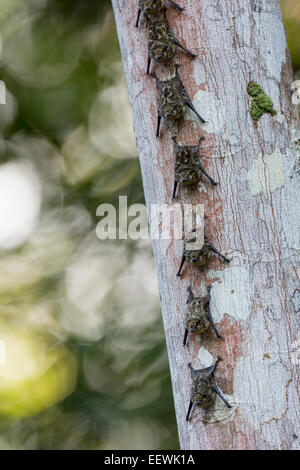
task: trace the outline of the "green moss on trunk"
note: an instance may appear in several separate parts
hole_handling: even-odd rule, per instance
[[[269,113],[274,116],[276,113],[273,102],[271,99],[263,90],[258,84],[254,82],[249,82],[247,89],[248,94],[253,98],[251,102],[250,109],[250,114],[254,122],[258,122],[258,121],[264,113]]]

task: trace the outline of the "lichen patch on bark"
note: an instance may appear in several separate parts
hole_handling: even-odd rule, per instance
[[[229,410],[219,397],[218,396],[215,403],[213,412],[212,421],[217,422],[224,425],[229,423],[229,422],[233,420],[237,406],[236,404],[233,404],[233,397],[232,395],[224,394],[224,392],[223,391],[223,395],[225,398],[232,406]]]
[[[214,319],[218,324],[222,320],[225,314],[226,314],[238,321],[242,320],[246,321],[250,315],[251,307],[251,285],[249,273],[245,268],[237,266],[227,267],[223,272],[209,273],[210,277],[218,276],[221,282],[219,283],[215,283],[211,291],[211,308]]]
[[[248,172],[247,177],[251,194],[255,196],[261,193],[265,193],[272,192],[280,188],[284,185],[285,181],[285,176],[282,165],[281,155],[280,151],[276,147],[276,150],[271,154],[262,155],[262,153],[259,153],[258,158],[254,162],[253,166]]]
[[[199,351],[197,356],[201,364],[201,367],[206,368],[206,367],[210,367],[214,362],[214,358],[213,357],[204,347],[200,347]]]
[[[203,117],[208,123],[200,124],[198,119],[192,112],[188,111],[186,115],[186,119],[194,121],[204,130],[208,133],[219,133],[224,127],[226,120],[226,110],[224,106],[221,101],[217,99],[213,93],[200,89],[195,93],[193,100],[193,104],[197,110]]]

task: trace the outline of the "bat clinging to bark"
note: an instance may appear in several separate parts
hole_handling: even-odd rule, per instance
[[[231,408],[231,406],[223,396],[220,391],[214,377],[214,375],[217,365],[222,359],[219,356],[214,365],[204,369],[194,370],[190,363],[189,366],[191,373],[192,382],[191,395],[190,402],[186,419],[187,422],[189,420],[193,405],[195,405],[203,409],[207,409],[211,407],[214,403],[217,395],[220,397],[227,407],[227,408]]]
[[[164,0],[139,0],[138,5],[139,5],[137,21],[136,22],[136,27],[138,27],[140,18],[142,12],[148,17],[157,15],[160,12],[165,10],[166,6],[166,1]],[[171,0],[169,0],[169,4],[170,2],[177,10],[182,11],[185,9],[179,6],[175,1]]]
[[[205,137],[200,137],[198,144],[195,146],[179,146],[176,141],[176,137],[173,136],[175,159],[175,177],[173,194],[172,198],[175,199],[177,187],[179,183],[187,186],[199,182],[202,174],[206,175],[206,176],[213,185],[219,184],[213,180],[208,174],[202,165],[200,160],[198,156],[200,148],[201,142]]]
[[[187,244],[191,243],[196,241],[196,237],[193,239],[185,239],[185,244],[184,251],[182,257],[180,267],[177,276],[181,276],[181,271],[185,261],[186,261],[193,266],[201,267],[207,264],[213,252],[219,255],[225,262],[229,263],[231,260],[226,257],[217,250],[210,242],[207,237],[204,237],[204,243],[201,249],[197,249],[195,250],[191,249],[187,249]],[[191,231],[195,233],[197,229],[194,229]]]
[[[175,54],[177,46],[178,47],[185,51],[190,57],[195,58],[196,55],[183,46],[174,35],[170,30],[168,21],[165,11],[163,18],[157,18],[153,19],[147,18],[147,25],[149,29],[148,48],[148,58],[147,75],[150,71],[151,60],[160,63],[165,63],[172,59]]]
[[[184,337],[183,344],[185,347],[188,334],[191,333],[201,334],[205,332],[211,325],[218,339],[222,338],[221,337],[213,321],[210,310],[210,296],[211,286],[209,286],[208,291],[208,295],[204,297],[194,297],[193,293],[190,287],[187,288],[189,295],[187,302],[188,308],[185,318],[185,332]]]
[[[155,74],[152,74],[156,81],[156,85],[158,93],[158,116],[156,137],[159,137],[161,120],[163,118],[169,121],[177,121],[181,120],[187,107],[191,109],[197,116],[202,123],[206,122],[199,114],[193,105],[189,97],[181,80],[178,69],[180,65],[176,64],[175,68],[176,72],[175,77],[165,81],[160,81]]]

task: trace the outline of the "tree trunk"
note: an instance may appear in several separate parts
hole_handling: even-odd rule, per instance
[[[168,7],[168,17],[172,30],[185,46],[199,55],[195,61],[177,51],[181,77],[196,108],[208,123],[200,126],[189,112],[177,139],[186,144],[196,144],[200,135],[205,135],[203,150],[203,166],[220,184],[214,188],[204,179],[197,189],[180,189],[178,203],[204,203],[206,216],[206,231],[213,244],[222,252],[234,258],[228,266],[214,256],[206,270],[187,266],[181,279],[176,276],[182,253],[182,241],[153,240],[158,277],[181,449],[300,449],[299,370],[297,354],[293,354],[300,328],[299,321],[300,292],[297,288],[299,272],[296,266],[299,243],[297,221],[299,217],[297,154],[300,140],[297,109],[291,99],[292,69],[278,0],[231,0],[220,2],[216,0],[178,0],[186,8],[182,14]],[[174,177],[173,148],[170,134],[164,125],[160,140],[155,138],[157,112],[155,84],[153,78],[145,75],[147,59],[147,33],[145,25],[135,28],[138,0],[112,0],[132,109],[147,205],[171,202]],[[219,354],[223,358],[216,375],[221,389],[234,407],[229,411],[218,398],[213,410],[207,414],[195,407],[190,422],[185,421],[190,395],[191,379],[187,364],[191,362],[194,368],[210,365]],[[211,332],[199,337],[190,337],[186,349],[182,345],[184,315],[186,310],[187,288],[190,283],[196,293],[205,293],[205,285],[212,284],[211,313],[224,340],[218,340]],[[246,89],[250,81],[257,82],[273,101],[276,115],[265,113],[256,124],[250,114],[251,99]]]

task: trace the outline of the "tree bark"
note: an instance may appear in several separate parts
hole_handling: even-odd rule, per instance
[[[199,55],[195,61],[181,53],[177,53],[181,77],[197,109],[208,123],[200,126],[192,114],[188,113],[178,138],[182,143],[196,144],[200,135],[206,136],[203,146],[203,164],[212,177],[221,183],[213,188],[205,178],[196,190],[181,188],[178,200],[181,204],[190,202],[205,204],[206,231],[213,244],[222,252],[234,258],[228,266],[214,256],[205,271],[187,266],[181,279],[176,276],[182,252],[182,241],[153,240],[171,374],[181,449],[300,449],[299,368],[293,349],[300,338],[299,310],[300,300],[297,265],[299,205],[297,198],[299,190],[299,125],[297,109],[291,99],[292,69],[278,0],[229,0],[221,2],[214,0],[180,0],[185,9],[182,14],[172,8],[167,9],[172,30],[185,46]],[[136,30],[137,0],[112,0],[131,104],[147,205],[171,202],[174,169],[172,140],[165,126],[160,139],[155,138],[157,112],[155,82],[145,74],[147,59],[147,35],[145,24]],[[210,365],[219,354],[223,359],[216,374],[220,387],[234,407],[228,411],[218,398],[208,419],[199,408],[195,408],[190,422],[185,421],[190,395],[191,379],[187,365],[190,361],[194,368]],[[196,293],[205,294],[205,285],[212,284],[211,313],[224,340],[219,340],[210,332],[200,337],[190,337],[186,349],[182,345],[184,315],[186,310],[187,288],[190,283]],[[246,92],[249,81],[257,82],[273,101],[277,115],[264,114],[256,125],[250,115],[251,99]]]

